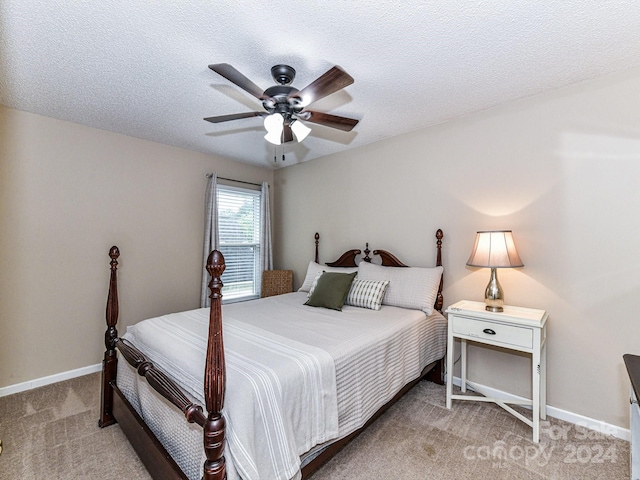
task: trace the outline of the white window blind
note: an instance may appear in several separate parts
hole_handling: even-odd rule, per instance
[[[255,298],[259,297],[260,263],[260,210],[261,196],[260,191],[219,185],[217,190],[219,242],[220,250],[224,256],[226,267],[222,277],[224,286],[222,290],[224,300],[234,300]]]

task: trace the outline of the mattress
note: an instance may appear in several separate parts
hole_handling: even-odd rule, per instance
[[[421,311],[383,306],[379,312],[345,305],[342,312],[305,306],[306,293],[295,293],[223,306],[223,332],[227,373],[227,389],[223,413],[227,419],[227,445],[225,449],[229,480],[240,478],[244,480],[271,479],[286,480],[299,478],[303,454],[314,447],[346,436],[359,428],[406,384],[418,377],[425,366],[444,356],[446,345],[446,320],[438,312],[428,317]],[[129,328],[123,338],[134,345],[183,388],[192,401],[204,405],[203,384],[209,309],[199,309],[150,319]],[[204,458],[201,427],[186,422],[178,410],[158,395],[125,362],[121,362],[116,383],[189,478],[200,479]]]

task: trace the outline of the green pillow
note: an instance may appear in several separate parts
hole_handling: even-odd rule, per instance
[[[358,272],[348,273],[324,272],[319,278],[315,289],[305,304],[314,307],[322,307],[341,311],[353,281]]]

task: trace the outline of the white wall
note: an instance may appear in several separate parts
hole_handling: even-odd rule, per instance
[[[119,332],[124,333],[126,326],[148,317],[199,306],[204,214],[205,173],[215,171],[222,176],[253,182],[273,181],[273,171],[19,111],[0,107],[0,387],[100,363],[104,350],[105,308],[109,274],[109,247],[114,244],[120,246],[120,313]]]
[[[288,261],[299,285],[313,253],[313,233],[321,233],[321,261],[332,260],[348,248],[380,248],[394,251],[406,264],[433,265],[436,228],[444,229],[445,306],[462,299],[482,300],[489,270],[466,267],[476,230],[511,228],[525,268],[498,272],[508,304],[545,309],[549,312],[548,341],[548,399],[549,405],[628,428],[628,381],[622,359],[623,353],[640,353],[640,201],[640,69],[635,69],[471,115],[451,122],[321,159],[276,171],[277,257]],[[470,351],[470,375],[479,382],[520,395],[529,395],[529,357],[476,348]]]

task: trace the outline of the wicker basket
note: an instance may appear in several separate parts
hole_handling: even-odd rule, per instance
[[[293,270],[264,270],[262,276],[261,293],[261,297],[266,297],[293,292]]]

